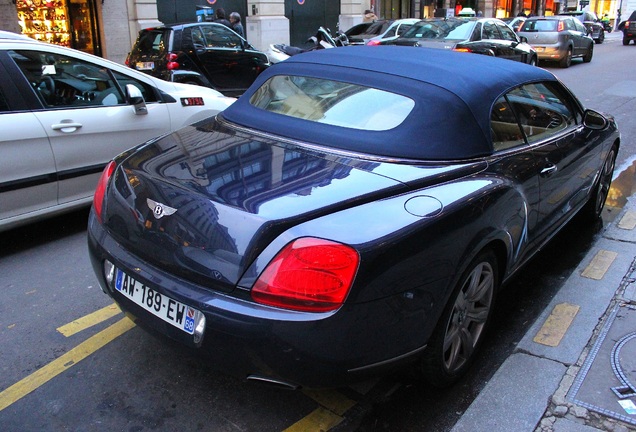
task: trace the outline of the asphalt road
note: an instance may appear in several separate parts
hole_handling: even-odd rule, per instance
[[[288,391],[246,383],[220,374],[199,359],[163,343],[128,323],[98,286],[86,256],[86,211],[82,211],[0,234],[0,340],[3,348],[0,357],[0,429],[4,431],[128,431],[169,430],[238,431],[324,430],[445,431],[450,429],[550,300],[587,251],[594,237],[604,226],[588,227],[575,221],[529,264],[500,296],[496,322],[479,359],[467,377],[450,389],[439,391],[414,382],[407,374],[389,376],[353,387],[320,392]],[[633,118],[636,82],[628,79],[635,63],[636,46],[622,47],[620,39],[612,38],[596,48],[593,61],[587,65],[576,62],[570,69],[549,68],[575,92],[586,106],[615,114],[623,135],[623,145],[617,165],[617,182],[608,219],[633,188],[636,123]]]

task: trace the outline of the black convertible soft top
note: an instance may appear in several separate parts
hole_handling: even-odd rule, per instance
[[[233,123],[288,138],[343,150],[387,157],[423,160],[457,160],[489,155],[493,152],[490,128],[490,111],[495,101],[508,90],[528,82],[557,80],[554,75],[543,69],[517,62],[480,55],[424,48],[389,46],[355,46],[322,50],[301,54],[276,64],[264,71],[244,95],[222,113],[222,117]],[[309,121],[263,110],[250,104],[250,98],[263,83],[274,75],[295,75],[324,78],[354,83],[408,96],[415,101],[415,106],[403,123],[393,129],[382,131],[363,131]]]

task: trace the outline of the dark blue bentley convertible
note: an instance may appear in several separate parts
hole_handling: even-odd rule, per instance
[[[210,357],[210,365],[243,378],[294,387],[337,386],[400,365],[409,365],[435,386],[453,383],[470,365],[490,323],[498,289],[576,214],[582,212],[592,220],[599,218],[610,185],[620,138],[613,118],[587,109],[551,73],[535,67],[494,58],[436,50],[383,46],[322,50],[293,57],[266,70],[240,99],[221,114],[144,144],[116,157],[105,169],[96,192],[89,223],[88,241],[92,264],[104,290],[142,326]]]

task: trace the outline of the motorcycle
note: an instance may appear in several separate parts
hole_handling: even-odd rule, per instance
[[[603,26],[605,32],[609,33],[613,30],[611,25],[609,21],[601,21],[601,23]]]
[[[310,46],[306,48],[297,47],[284,44],[270,44],[266,53],[269,59],[272,64],[277,63],[297,54],[320,49],[329,49],[337,47],[341,47],[349,45],[349,41],[346,35],[343,33],[338,32],[335,37],[331,35],[330,30],[321,26],[315,35],[306,40],[306,44],[310,44]]]

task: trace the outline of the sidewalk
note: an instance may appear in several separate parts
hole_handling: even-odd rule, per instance
[[[453,428],[452,432],[476,431],[501,432],[587,432],[602,431],[619,432],[636,431],[636,200],[631,199],[616,219],[605,230],[547,308],[525,335],[512,355],[508,358]]]

